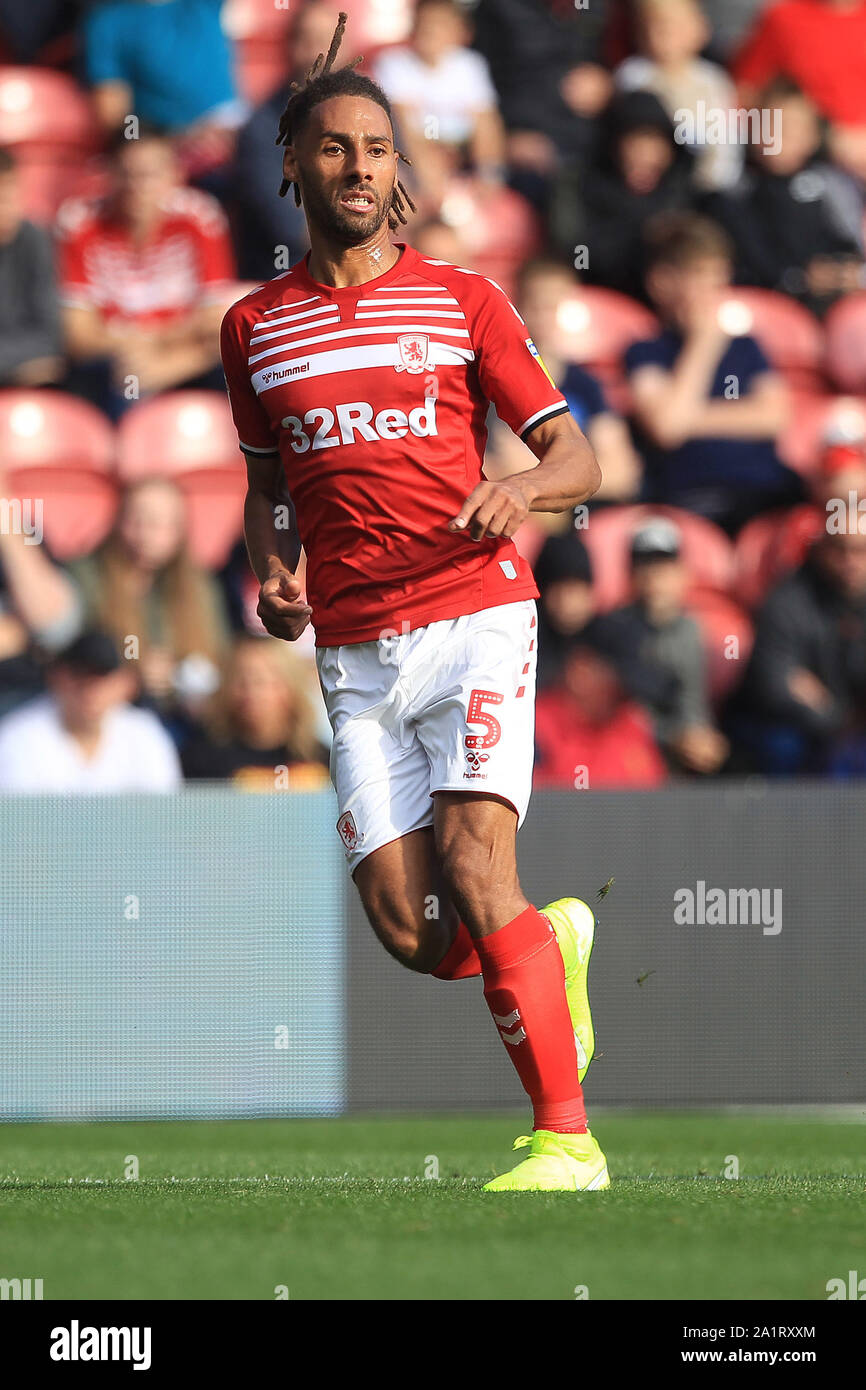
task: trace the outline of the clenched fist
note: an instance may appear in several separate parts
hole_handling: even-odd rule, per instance
[[[312,608],[301,599],[302,587],[295,575],[287,569],[276,569],[261,585],[257,610],[258,615],[269,634],[287,641],[296,641],[310,622]]]

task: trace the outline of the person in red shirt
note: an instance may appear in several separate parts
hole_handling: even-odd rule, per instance
[[[666,764],[655,742],[649,718],[638,704],[628,699],[615,665],[601,642],[595,642],[589,633],[578,638],[563,663],[562,673],[556,684],[538,697],[536,723],[537,760],[534,785],[579,790],[621,788],[652,788],[667,780]]]
[[[185,384],[203,384],[199,379],[218,367],[217,337],[220,321],[231,296],[234,266],[227,224],[218,203],[207,194],[182,186],[170,139],[160,133],[142,128],[137,139],[116,138],[112,155],[112,190],[107,198],[93,202],[75,198],[63,205],[58,216],[59,258],[64,327],[69,353],[77,363],[108,363],[114,393],[129,402],[145,394]]]
[[[543,366],[521,317],[496,284],[460,267],[426,258],[388,235],[406,215],[388,99],[375,83],[349,68],[331,71],[346,20],[343,14],[328,53],[288,104],[280,125],[284,181],[306,212],[311,248],[301,263],[233,305],[222,324],[222,354],[232,409],[248,471],[245,530],[250,560],[260,582],[259,614],[271,634],[294,641],[313,620],[319,675],[334,735],[331,765],[339,806],[337,829],[368,916],[385,948],[408,968],[449,980],[481,974],[488,1007],[535,1111],[529,1158],[487,1188],[595,1189],[609,1185],[605,1158],[588,1129],[580,1079],[593,1053],[584,979],[594,917],[577,898],[538,911],[523,895],[516,869],[515,834],[527,806],[531,781],[537,589],[511,538],[531,510],[566,510],[592,496],[601,481],[595,456]],[[489,402],[540,460],[535,469],[496,483],[481,475]],[[307,603],[295,572],[302,543],[307,553]]]
[[[733,70],[746,106],[751,105],[762,87],[782,74],[795,82],[829,120],[842,126],[866,126],[866,4],[861,0],[783,0],[764,8],[735,58]]]

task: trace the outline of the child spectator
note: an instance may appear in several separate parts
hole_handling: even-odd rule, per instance
[[[317,713],[314,701],[320,699],[314,668],[288,644],[270,637],[238,637],[224,665],[221,686],[209,705],[202,731],[192,737],[181,751],[184,774],[187,779],[228,779],[247,787],[269,790],[313,787],[327,784],[327,752],[317,739]]]
[[[591,563],[588,551],[573,527],[566,534],[550,536],[544,543],[533,568],[540,595],[538,606],[538,656],[537,679],[539,690],[554,684],[560,677],[564,660],[580,634],[595,615]]]
[[[453,0],[417,0],[409,44],[383,50],[375,62],[374,75],[390,100],[398,127],[398,145],[413,162],[413,173],[419,193],[432,209],[438,207],[444,192],[450,161],[441,162],[435,156],[439,145],[458,150],[478,178],[499,184],[504,178],[504,133],[486,60],[467,45],[471,35],[462,8]]]
[[[822,134],[818,113],[812,102],[787,79],[779,79],[764,90],[760,100],[761,109],[770,113],[770,121],[751,148],[749,166],[734,189],[709,199],[706,208],[729,232],[736,250],[736,278],[740,283],[772,289],[797,297],[816,313],[823,314],[837,297],[861,287],[863,264],[860,226],[863,210],[862,195],[852,179],[822,157]]]
[[[618,654],[606,641],[603,628],[595,626],[576,641],[566,657],[559,681],[537,698],[535,786],[582,790],[620,787],[639,788],[656,787],[667,779],[664,761],[655,744],[647,715],[627,694],[618,666]]]
[[[579,282],[570,266],[551,259],[530,260],[521,270],[518,285],[518,306],[547,369],[568,402],[572,414],[592,444],[602,472],[602,483],[593,500],[629,501],[635,497],[641,481],[640,463],[624,421],[611,408],[598,381],[580,365],[566,360],[563,355],[562,313],[569,300],[576,297]],[[525,446],[520,446],[530,464],[536,461]],[[521,443],[508,431],[517,446]]]
[[[59,310],[52,243],[49,232],[23,217],[19,174],[14,157],[8,149],[0,147],[0,387],[37,386],[57,382],[64,373]]]
[[[694,511],[732,532],[757,513],[801,500],[801,480],[778,460],[775,443],[788,421],[788,392],[753,338],[733,332],[722,308],[732,269],[732,249],[726,233],[714,223],[697,215],[682,214],[658,219],[648,231],[647,292],[665,326],[656,338],[635,343],[626,352],[625,363],[631,386],[636,420],[645,442],[646,500]]]
[[[98,403],[115,415],[141,395],[183,385],[224,388],[218,353],[218,329],[231,292],[234,268],[226,221],[217,203],[205,193],[180,186],[178,167],[168,138],[149,129],[133,141],[118,136],[112,153],[113,190],[107,199],[92,203],[77,199],[64,203],[58,218],[63,314],[68,350],[75,361],[90,369],[77,384]]]
[[[144,695],[164,712],[172,709],[191,659],[209,664],[216,685],[216,667],[226,644],[228,627],[221,592],[214,577],[191,561],[185,542],[186,522],[182,493],[167,479],[149,479],[133,485],[124,494],[113,532],[94,554],[71,563],[68,570],[81,592],[88,621],[108,630],[125,656],[136,662]]]
[[[586,278],[591,282],[609,287],[638,298],[643,298],[642,257],[644,224],[654,215],[691,206],[695,195],[692,183],[693,159],[685,145],[676,141],[672,122],[656,96],[648,92],[637,91],[617,94],[602,117],[602,147],[596,162],[587,169],[575,163],[565,168],[554,186],[550,214],[551,236],[558,250],[573,264],[577,248],[586,248]]]
[[[701,143],[699,131],[707,129],[706,119],[701,123],[701,112],[712,120],[719,111],[727,121],[729,110],[737,105],[734,84],[723,68],[699,57],[709,38],[710,28],[697,0],[637,0],[638,37],[641,53],[625,60],[614,73],[615,84],[621,90],[653,91],[677,126],[685,117],[690,118],[689,133],[684,139],[696,152],[695,184],[702,189],[721,189],[735,183],[742,165],[742,151],[735,142]]]
[[[717,772],[727,756],[727,741],[715,726],[709,707],[705,656],[700,628],[694,618],[687,613],[684,602],[690,575],[681,558],[679,529],[666,518],[652,518],[640,526],[631,541],[631,564],[632,602],[608,615],[606,620],[620,633],[624,645],[663,678],[657,698],[646,702],[658,741],[673,768],[706,775]]]
[[[54,660],[48,676],[49,694],[32,701],[0,721],[0,790],[5,792],[68,793],[171,791],[180,784],[180,769],[174,745],[154,714],[130,705],[135,688],[134,666],[121,660],[116,646],[106,634],[89,630]]]

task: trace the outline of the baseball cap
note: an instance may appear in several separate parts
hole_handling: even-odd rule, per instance
[[[653,559],[672,559],[680,556],[681,540],[679,528],[669,519],[661,517],[647,519],[633,534],[630,551],[632,563],[638,563]]]

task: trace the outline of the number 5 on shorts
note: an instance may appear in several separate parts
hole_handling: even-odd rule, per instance
[[[467,734],[464,739],[465,747],[470,748],[491,748],[498,742],[501,736],[501,726],[498,720],[489,712],[483,708],[484,703],[498,705],[503,703],[504,696],[500,693],[477,689],[473,689],[469,697],[466,720],[468,724],[481,724],[485,730],[485,734]]]

